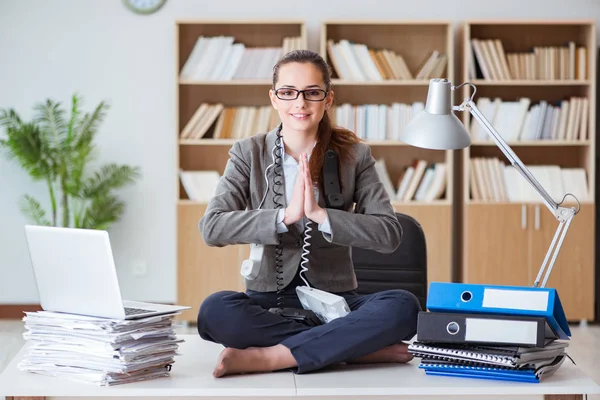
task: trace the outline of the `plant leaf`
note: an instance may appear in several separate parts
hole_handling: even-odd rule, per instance
[[[62,147],[66,141],[67,135],[67,127],[64,118],[64,110],[60,109],[61,104],[50,99],[45,102],[34,106],[37,113],[34,122],[38,124],[43,134],[47,136],[47,141],[51,144],[51,148],[55,150]]]
[[[38,201],[26,194],[22,199],[20,208],[22,212],[25,216],[31,220],[35,221],[37,225],[47,226],[51,225],[50,221],[46,219],[46,212],[42,208]]]
[[[75,127],[79,121],[79,117],[81,113],[79,108],[82,102],[81,98],[76,92],[72,97],[71,112],[71,116],[68,123],[67,128],[67,134],[66,143],[67,147],[70,147],[71,142],[73,138]]]
[[[14,109],[6,110],[2,109],[0,112],[0,125],[4,126],[7,128],[12,128],[17,129],[22,123],[20,118]]]
[[[23,123],[13,109],[8,112],[3,111],[0,117],[0,123],[6,127],[7,139],[0,140],[0,147],[6,149],[9,159],[17,159],[23,168],[31,175],[34,180],[44,179],[49,176],[55,176],[56,169],[54,160],[52,156],[52,151],[48,150],[49,145],[44,135],[35,123]]]
[[[87,113],[80,120],[79,119],[74,127],[74,147],[78,153],[89,153],[93,148],[91,144],[100,124],[104,119],[109,106],[102,101],[91,114]]]
[[[85,210],[81,223],[81,228],[88,229],[107,229],[122,216],[125,207],[123,203],[117,200],[117,198],[111,195],[104,195],[93,199],[91,203]]]
[[[109,107],[102,101],[91,114],[87,112],[82,118],[78,112],[78,118],[73,119],[73,126],[72,137],[70,141],[72,147],[68,161],[68,172],[69,178],[67,182],[68,192],[74,196],[81,196],[82,184],[83,176],[85,171],[85,167],[93,158],[93,153],[94,147],[93,140],[98,130],[99,125],[103,120]]]
[[[140,175],[140,171],[138,167],[131,167],[126,165],[120,166],[113,164],[107,164],[85,181],[81,194],[84,197],[91,198],[108,193],[110,190],[119,188],[127,184],[135,181]]]

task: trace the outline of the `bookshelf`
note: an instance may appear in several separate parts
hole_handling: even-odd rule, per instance
[[[461,82],[469,81],[477,85],[476,104],[480,98],[501,99],[499,107],[486,106],[495,119],[493,124],[527,166],[540,172],[534,174],[550,193],[565,193],[560,187],[547,187],[555,182],[567,185],[572,182],[563,171],[573,169],[585,173],[588,197],[577,194],[581,201],[581,211],[574,217],[547,285],[558,290],[568,321],[594,320],[594,239],[595,187],[596,34],[594,21],[467,21],[462,26],[462,45]],[[460,115],[473,136],[473,145],[461,151],[461,186],[462,276],[463,282],[531,286],[559,224],[537,197],[520,196],[521,192],[500,192],[514,190],[523,179],[518,175],[501,189],[503,170],[478,161],[497,158],[505,165],[508,161],[492,142],[481,137],[467,112]],[[528,79],[524,79],[520,63],[509,67],[509,75],[502,75],[502,51],[488,58],[478,55],[473,43],[497,41],[501,42],[505,59],[511,54],[519,54],[530,59]],[[508,104],[524,98],[530,99],[524,108]],[[532,113],[537,104],[538,110],[527,129],[527,113]],[[461,98],[469,96],[472,90],[466,85],[461,93]],[[569,55],[569,44],[576,49]],[[562,197],[555,194],[555,200],[560,201]],[[496,76],[490,73],[491,68],[496,70]],[[565,109],[567,101],[572,107]]]
[[[297,21],[207,21],[177,21],[175,28],[176,92],[176,171],[217,171],[221,176],[229,157],[228,152],[236,138],[214,138],[218,122],[212,123],[200,138],[181,139],[180,134],[202,103],[219,104],[228,107],[270,106],[268,92],[271,86],[272,65],[265,65],[263,76],[236,78],[225,80],[206,79],[207,74],[201,74],[203,58],[199,57],[189,76],[182,77],[180,73],[193,52],[199,37],[213,38],[225,36],[233,37],[236,43],[242,43],[246,49],[281,47],[285,38],[296,38],[295,47],[306,48],[306,36],[304,23]],[[177,215],[177,303],[191,305],[192,309],[181,313],[180,320],[196,321],[199,305],[208,295],[219,290],[245,290],[239,271],[242,260],[246,258],[249,252],[248,246],[228,246],[224,248],[209,247],[203,243],[197,224],[205,212],[208,202],[190,200],[178,176],[176,205]],[[219,55],[225,51],[220,47],[211,63],[217,63]]]
[[[347,103],[354,107],[355,121],[358,107],[373,104],[384,104],[389,106],[395,103],[425,102],[430,78],[415,79],[428,57],[434,51],[447,57],[445,67],[435,76],[452,79],[454,75],[454,50],[452,24],[447,21],[341,21],[324,21],[321,30],[320,53],[333,69],[332,88],[335,94],[336,109]],[[442,198],[430,201],[392,201],[395,210],[412,216],[422,225],[427,240],[428,281],[452,281],[452,265],[454,169],[454,153],[450,151],[433,151],[409,146],[393,138],[370,137],[370,130],[365,139],[370,146],[375,160],[383,159],[392,184],[396,191],[407,166],[418,160],[425,160],[429,165],[433,163],[446,163],[446,187]],[[383,80],[359,79],[349,74],[352,68],[338,64],[352,62],[349,55],[342,49],[332,53],[331,44],[343,44],[343,40],[351,44],[365,45],[371,51],[389,51],[401,56],[412,77],[389,76]],[[360,136],[360,129],[346,125],[337,115],[331,115],[336,124],[350,128]]]

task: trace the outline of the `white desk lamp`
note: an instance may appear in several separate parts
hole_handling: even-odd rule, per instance
[[[539,287],[540,280],[549,260],[550,261],[541,286],[543,288],[546,284],[574,215],[579,212],[580,204],[576,197],[572,193],[567,193],[560,203],[556,202],[537,180],[505,141],[476,106],[473,100],[476,90],[475,85],[467,82],[457,86],[452,86],[451,82],[445,79],[431,79],[425,109],[415,116],[405,128],[400,138],[403,142],[418,147],[439,150],[452,150],[465,148],[471,144],[470,137],[464,126],[452,111],[463,111],[467,109],[484,128],[514,167],[536,191],[541,196],[544,203],[560,223],[558,227],[533,285]],[[451,90],[455,90],[465,85],[470,85],[473,89],[473,94],[458,106],[451,106]],[[578,204],[578,208],[560,206],[568,195],[572,196]]]

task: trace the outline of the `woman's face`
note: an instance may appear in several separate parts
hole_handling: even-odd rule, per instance
[[[278,80],[274,90],[270,90],[270,96],[273,107],[277,110],[286,131],[290,130],[307,133],[311,133],[316,131],[326,109],[330,107],[333,101],[333,92],[325,93],[326,87],[320,70],[310,62],[304,63],[293,62],[280,66]],[[303,93],[296,92],[297,90],[304,91]]]

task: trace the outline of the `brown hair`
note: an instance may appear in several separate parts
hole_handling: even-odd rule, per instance
[[[326,110],[319,124],[317,134],[317,143],[312,151],[309,163],[309,169],[314,183],[321,183],[321,172],[326,151],[330,149],[338,153],[340,164],[352,158],[351,150],[352,146],[361,141],[354,133],[347,129],[337,126],[333,126]],[[329,66],[319,54],[309,50],[296,50],[287,53],[276,63],[273,69],[273,91],[278,80],[279,70],[282,65],[296,62],[299,63],[311,63],[321,72],[326,91],[331,91],[331,71]]]

